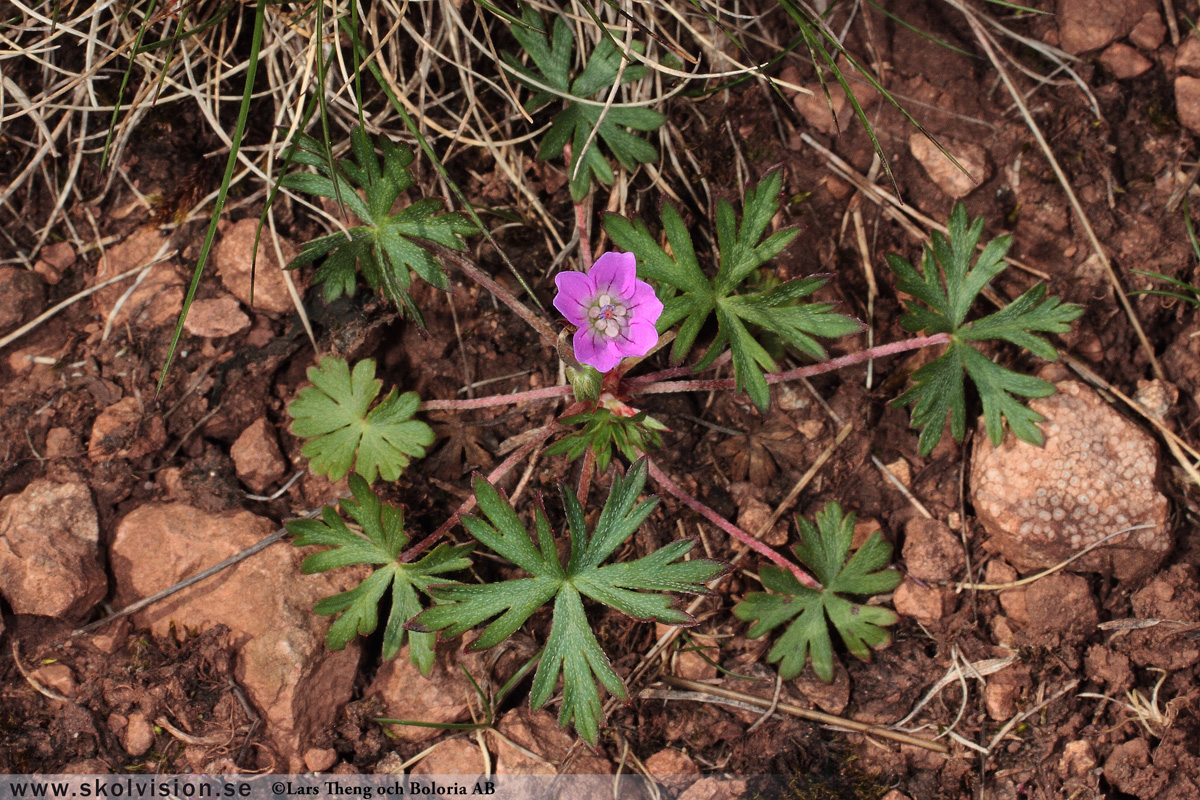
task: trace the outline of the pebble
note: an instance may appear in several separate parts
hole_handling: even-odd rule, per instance
[[[920,163],[931,180],[948,197],[955,200],[964,198],[990,178],[993,171],[986,150],[980,144],[947,139],[940,142],[968,173],[960,169],[924,134],[912,133],[908,141],[910,153]]]

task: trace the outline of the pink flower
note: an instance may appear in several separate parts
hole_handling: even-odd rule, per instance
[[[558,292],[552,304],[578,329],[574,334],[573,343],[576,358],[603,373],[611,370],[626,356],[645,356],[659,340],[655,325],[664,308],[648,283],[636,278],[636,259],[633,253],[608,252],[600,256],[586,274],[575,271],[561,272],[554,277]]]

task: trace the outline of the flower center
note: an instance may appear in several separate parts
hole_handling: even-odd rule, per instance
[[[601,294],[595,300],[588,310],[588,316],[595,330],[610,338],[616,337],[623,327],[628,324],[627,318],[628,310],[624,304],[617,302],[608,294]]]

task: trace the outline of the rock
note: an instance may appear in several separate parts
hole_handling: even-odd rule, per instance
[[[1155,10],[1154,0],[1127,0],[1123,2],[1097,2],[1093,0],[1057,0],[1057,20],[1061,48],[1072,55],[1104,47],[1117,39],[1127,36],[1147,13]]]
[[[213,257],[217,272],[225,287],[246,307],[282,314],[294,311],[294,305],[283,275],[282,266],[275,256],[275,249],[269,240],[270,233],[265,231],[259,242],[257,262],[254,267],[253,286],[253,302],[251,302],[251,268],[254,252],[254,243],[258,222],[256,218],[246,218],[224,229]],[[289,262],[296,256],[295,247],[281,238],[280,243],[285,262]]]
[[[998,598],[1002,608],[1007,616],[1017,623],[1024,626],[1029,625],[1025,588],[1021,587],[1000,592]],[[995,559],[988,563],[985,572],[985,583],[992,585],[1003,585],[1015,582],[1018,577],[1016,570],[1001,560]]]
[[[128,396],[105,408],[94,421],[89,441],[88,456],[94,462],[106,461],[114,458],[133,459],[141,458],[163,447],[167,440],[165,425],[161,416],[153,413],[147,414],[135,396]]]
[[[43,283],[35,273],[28,270],[10,266],[0,266],[0,334],[6,333],[31,319],[41,312],[45,299]]]
[[[1098,643],[1088,649],[1084,661],[1085,671],[1089,680],[1104,684],[1106,692],[1113,696],[1120,696],[1134,685],[1134,676],[1129,658],[1123,654]]]
[[[678,749],[666,748],[651,755],[644,763],[647,771],[658,783],[675,792],[681,792],[697,780],[700,774],[700,770],[690,756]]]
[[[231,456],[234,462],[236,473],[241,481],[258,494],[263,494],[267,489],[285,475],[288,466],[278,444],[275,430],[266,418],[259,418],[244,430],[231,447]]]
[[[1114,640],[1114,647],[1127,654],[1133,662],[1143,667],[1155,667],[1172,673],[1200,663],[1200,640],[1178,633],[1179,623],[1200,623],[1200,578],[1195,567],[1187,564],[1176,564],[1159,574],[1147,585],[1132,595],[1133,616],[1142,619],[1172,620],[1174,624],[1164,623],[1148,628],[1129,631],[1127,635]]]
[[[1194,33],[1186,37],[1178,49],[1175,56],[1174,65],[1178,72],[1195,77],[1200,77],[1200,39]]]
[[[460,643],[441,642],[438,647],[436,660],[428,678],[421,675],[419,669],[409,661],[409,648],[406,643],[395,657],[381,666],[367,693],[378,695],[382,701],[383,717],[425,722],[448,723],[469,721],[472,703],[478,703],[478,696],[460,666],[464,666],[473,676],[482,676],[486,671],[481,654],[474,652],[463,653]],[[422,742],[440,737],[445,731],[436,728],[400,725],[392,725],[388,730],[398,739],[411,742]]]
[[[154,743],[155,733],[152,725],[144,713],[138,711],[130,714],[124,731],[121,737],[124,749],[131,756],[141,756],[148,752]]]
[[[853,107],[847,100],[846,93],[838,83],[830,82],[828,86],[829,98],[819,84],[810,85],[811,94],[797,93],[793,98],[794,106],[811,128],[822,134],[832,135],[845,130],[847,125],[852,122],[854,115]],[[857,100],[865,110],[878,98],[878,94],[871,86],[855,83],[853,89]],[[830,109],[831,103],[833,110],[832,115]]]
[[[55,483],[47,480],[36,480],[20,493],[9,495],[0,500],[0,591],[15,613],[59,617],[73,622],[78,620],[107,595],[107,579],[100,558],[97,513],[88,487],[82,482]]]
[[[984,691],[985,709],[990,719],[997,721],[1006,721],[1015,716],[1018,710],[1018,702],[1033,686],[1030,667],[1017,664],[1005,668],[987,677],[987,681]]]
[[[1157,10],[1151,10],[1146,12],[1138,23],[1134,26],[1129,35],[1129,41],[1138,47],[1148,51],[1155,51],[1164,41],[1167,31],[1165,24]]]
[[[897,789],[892,789],[880,799],[883,800],[912,800],[909,796]]]
[[[212,299],[198,300],[193,303],[183,325],[187,333],[204,338],[220,338],[234,335],[249,329],[251,324],[249,317],[243,312],[236,299],[228,295]]]
[[[851,685],[848,670],[835,656],[833,682],[826,684],[810,669],[805,669],[791,682],[794,688],[814,707],[829,714],[841,715],[849,704]]]
[[[1040,579],[1026,588],[1026,604],[1031,630],[1036,633],[1055,633],[1084,637],[1094,632],[1099,622],[1099,611],[1097,602],[1092,594],[1087,580],[1080,576],[1060,572]]]
[[[573,735],[558,727],[555,717],[544,709],[533,711],[524,707],[507,712],[497,723],[496,729],[503,737],[488,733],[489,748],[496,756],[495,773],[520,775],[539,774],[553,774],[561,769],[575,739]],[[595,775],[607,775],[613,772],[612,764],[606,758],[590,754],[584,748],[563,771],[568,774]],[[512,745],[517,744],[528,753],[518,749]]]
[[[302,575],[299,569],[303,554],[281,543],[242,561],[216,576],[182,591],[135,614],[134,622],[159,637],[223,625],[230,627],[229,641],[237,650],[235,677],[264,717],[264,728],[281,758],[276,767],[281,771],[299,772],[305,768],[302,756],[318,734],[328,730],[353,690],[361,650],[354,641],[339,653],[325,650],[325,637],[331,619],[311,613],[315,601],[351,587],[334,573]],[[115,603],[119,608],[159,591],[260,541],[276,529],[274,522],[244,511],[212,515],[182,503],[142,505],[119,521],[111,546],[110,564],[117,587]]]
[[[750,483],[741,482],[731,485],[730,491],[738,507],[737,526],[755,536],[771,516],[774,510],[761,499],[761,489]],[[788,539],[787,519],[780,519],[761,537],[764,542],[773,547],[777,547],[786,544]]]
[[[706,777],[696,782],[679,796],[677,800],[739,800],[746,796],[747,786],[746,781],[733,778]]]
[[[1152,62],[1146,58],[1134,48],[1121,42],[1116,42],[1108,47],[1101,55],[1099,59],[1100,63],[1115,77],[1122,80],[1135,78],[1143,74],[1153,66]]]
[[[39,253],[39,258],[60,274],[75,264],[77,256],[71,243],[64,241],[46,245]]]
[[[1137,738],[1116,746],[1109,755],[1104,764],[1104,776],[1112,786],[1121,792],[1141,798],[1158,797],[1169,781],[1169,776],[1151,766],[1151,751],[1145,739]]]
[[[1081,777],[1091,772],[1098,764],[1094,750],[1090,742],[1086,740],[1076,740],[1066,744],[1059,762],[1059,775],[1065,779]]]
[[[939,621],[953,610],[954,600],[951,590],[941,587],[933,586],[926,588],[907,578],[895,591],[893,598],[893,606],[898,614],[915,619],[922,623],[927,624]]]
[[[66,698],[73,699],[77,691],[77,682],[71,669],[65,664],[58,662],[41,666],[31,671],[30,676],[37,684]]]
[[[953,580],[965,567],[965,557],[961,541],[945,524],[937,520],[915,517],[906,524],[903,554],[908,574],[923,581],[942,582]]]
[[[445,741],[435,746],[432,752],[411,769],[411,774],[438,775],[482,775],[486,767],[482,751],[477,743],[459,738],[454,738]]]
[[[1138,379],[1135,397],[1136,401],[1146,413],[1162,422],[1166,422],[1168,414],[1178,401],[1179,397],[1179,389],[1173,384],[1158,379],[1148,380]]]
[[[969,174],[964,174],[925,134],[915,133],[909,136],[908,144],[911,154],[922,166],[930,178],[946,196],[956,200],[964,198],[990,178],[992,171],[986,150],[979,144],[949,139],[940,142]]]
[[[185,291],[185,282],[173,260],[155,263],[144,276],[135,275],[99,290],[92,298],[94,311],[106,322],[111,318],[114,327],[128,324],[135,328],[143,329],[174,325],[181,310]],[[132,269],[152,264],[161,253],[168,249],[168,243],[155,227],[145,227],[134,232],[121,242],[107,250],[98,267],[96,281],[100,282]]]
[[[1177,116],[1182,124],[1194,133],[1200,132],[1200,78],[1181,75],[1175,78],[1175,95]]]
[[[989,538],[987,545],[1019,570],[1035,570],[1053,566],[1125,528],[1148,523],[1148,529],[1125,532],[1066,566],[1071,571],[1111,571],[1120,581],[1149,576],[1173,546],[1167,499],[1156,489],[1160,454],[1154,439],[1109,406],[1093,390],[1078,382],[1062,381],[1055,395],[1031,401],[1029,406],[1047,419],[1040,425],[1046,440],[1041,448],[1010,436],[997,448],[981,433],[971,467],[971,487],[976,513]]]
[[[44,452],[46,458],[72,458],[83,454],[79,438],[75,431],[65,427],[55,427],[47,431]]]
[[[311,748],[305,752],[303,759],[306,767],[311,772],[326,772],[337,763],[338,757],[336,750],[332,748]]]

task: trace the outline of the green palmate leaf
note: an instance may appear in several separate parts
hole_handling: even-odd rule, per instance
[[[960,442],[965,435],[966,407],[964,377],[970,377],[980,397],[986,429],[993,444],[1001,443],[1005,422],[1020,439],[1039,445],[1044,440],[1036,424],[1043,418],[1013,397],[1041,398],[1055,392],[1051,383],[998,366],[971,343],[1005,340],[1050,361],[1058,358],[1054,346],[1034,332],[1065,333],[1084,310],[1081,306],[1061,303],[1057,297],[1047,297],[1044,284],[1035,285],[1010,304],[987,317],[968,322],[967,317],[976,300],[987,284],[1008,266],[1004,259],[1012,239],[1006,235],[993,239],[975,256],[984,225],[982,216],[970,222],[964,204],[957,203],[948,222],[949,237],[935,231],[925,249],[921,272],[900,255],[887,255],[888,264],[897,277],[897,289],[912,296],[900,324],[910,332],[949,333],[952,342],[943,355],[912,373],[913,385],[893,403],[912,406],[912,427],[920,428],[919,453],[926,456],[939,443],[948,417],[952,434]]]
[[[339,481],[352,467],[370,483],[379,475],[389,482],[397,480],[412,458],[424,457],[426,447],[434,442],[434,433],[426,423],[412,418],[420,402],[415,392],[400,394],[394,389],[372,409],[371,404],[380,391],[383,382],[375,378],[375,363],[372,359],[361,360],[351,372],[345,359],[326,357],[315,367],[309,367],[307,374],[313,386],[302,389],[286,409],[293,420],[290,429],[297,436],[308,439],[300,451],[310,459],[309,470]]]
[[[402,563],[398,558],[410,539],[403,529],[403,514],[401,508],[382,502],[359,475],[351,475],[349,482],[353,498],[340,501],[341,512],[356,523],[362,533],[352,531],[333,507],[325,506],[321,520],[294,520],[286,523],[287,530],[297,537],[293,542],[296,547],[327,546],[333,548],[308,556],[301,565],[302,572],[309,574],[359,564],[380,565],[371,575],[354,589],[322,599],[314,607],[314,612],[323,615],[339,615],[327,632],[327,648],[340,651],[356,636],[372,633],[378,626],[379,601],[391,587],[391,606],[384,633],[383,658],[390,659],[400,650],[407,632],[409,643],[409,660],[427,676],[433,666],[435,638],[434,634],[405,631],[403,625],[422,611],[418,593],[428,594],[431,583],[446,584],[445,573],[468,569],[471,546],[440,545],[418,562]]]
[[[768,225],[780,207],[782,173],[776,169],[746,193],[740,225],[733,207],[723,198],[718,203],[716,224],[720,259],[717,274],[709,279],[700,267],[688,229],[674,206],[663,204],[662,221],[671,254],[667,253],[641,221],[632,222],[611,213],[605,216],[604,227],[618,247],[637,255],[639,277],[657,282],[665,308],[656,325],[660,333],[680,324],[671,357],[678,363],[688,355],[705,323],[715,315],[719,333],[695,367],[702,370],[720,355],[726,343],[731,347],[737,391],[745,391],[764,413],[769,405],[769,391],[764,372],[778,371],[778,365],[762,342],[764,333],[815,359],[825,359],[827,353],[814,337],[836,338],[860,331],[861,323],[832,311],[833,303],[796,304],[822,287],[829,276],[815,276],[757,290],[745,286],[751,277],[788,245],[799,232],[788,228],[765,237]]]
[[[583,199],[594,180],[610,186],[614,178],[612,167],[600,150],[599,141],[629,171],[641,163],[651,163],[658,159],[657,148],[628,130],[653,131],[665,122],[664,115],[648,108],[613,105],[604,111],[605,96],[592,100],[600,92],[609,92],[614,84],[639,80],[647,75],[647,67],[630,65],[620,72],[622,55],[610,37],[603,38],[592,53],[583,71],[572,80],[571,70],[575,40],[568,24],[559,16],[549,28],[538,13],[526,6],[523,19],[527,26],[512,28],[512,33],[529,56],[534,68],[527,66],[510,53],[503,53],[505,66],[516,78],[535,92],[523,106],[531,113],[560,98],[567,104],[553,119],[539,149],[538,158],[545,160],[559,157],[568,143],[572,148],[569,170],[571,196],[577,202]],[[634,51],[641,53],[644,46],[639,42],[632,45]]]
[[[891,635],[885,628],[899,621],[895,613],[887,609],[852,602],[841,595],[873,595],[892,591],[903,580],[899,572],[884,569],[890,561],[892,548],[877,530],[846,563],[853,537],[855,515],[844,515],[839,504],[831,502],[817,514],[815,527],[802,517],[796,516],[802,542],[793,549],[799,561],[809,567],[823,588],[818,591],[804,586],[788,571],[772,566],[761,567],[760,578],[770,593],[750,593],[733,610],[738,619],[754,622],[747,635],[754,639],[783,624],[789,625],[768,655],[769,662],[780,662],[780,676],[787,681],[799,675],[811,655],[814,672],[826,683],[833,680],[833,647],[829,631],[831,622],[853,656],[869,661],[870,651],[889,644]]]
[[[572,723],[582,738],[595,745],[603,715],[598,683],[618,698],[629,699],[623,682],[613,670],[587,620],[582,597],[588,597],[638,619],[689,625],[695,621],[678,607],[669,592],[706,593],[705,583],[723,572],[722,564],[707,559],[681,560],[693,547],[694,540],[680,540],[633,562],[601,565],[635,531],[656,506],[657,499],[637,503],[647,475],[646,461],[640,459],[623,478],[616,479],[593,531],[589,534],[580,502],[568,488],[561,486],[568,526],[571,553],[566,568],[560,562],[547,518],[540,507],[535,514],[535,533],[533,539],[507,500],[482,478],[475,479],[475,494],[486,521],[466,515],[462,522],[474,538],[527,572],[530,577],[483,585],[432,586],[430,591],[441,603],[424,611],[407,626],[414,631],[444,631],[446,636],[456,636],[492,619],[470,648],[485,649],[511,636],[536,610],[553,601],[551,630],[533,681],[531,703],[535,709],[547,703],[561,674],[563,681],[563,702],[559,717],[560,726]]]
[[[320,237],[302,245],[299,255],[287,266],[291,269],[325,259],[314,275],[314,281],[321,284],[326,301],[355,293],[358,271],[373,289],[378,290],[420,322],[421,315],[408,293],[412,272],[437,288],[448,289],[448,278],[424,242],[433,242],[458,251],[467,247],[463,237],[479,232],[475,225],[461,213],[441,213],[442,201],[436,198],[422,199],[395,213],[390,213],[399,196],[415,184],[410,168],[414,157],[411,149],[382,136],[376,141],[383,160],[376,154],[376,143],[358,126],[350,132],[354,160],[336,160],[332,171],[323,144],[312,137],[300,133],[286,155],[292,162],[315,168],[317,172],[291,172],[280,181],[284,187],[314,195],[336,199],[363,222],[343,233]]]

